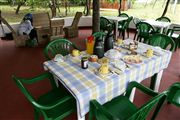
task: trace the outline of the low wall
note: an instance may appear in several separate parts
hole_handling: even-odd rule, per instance
[[[92,16],[82,16],[78,25],[80,27],[92,27]],[[63,26],[70,26],[72,24],[73,18],[74,17],[67,17],[63,18],[52,18],[54,19],[58,19],[56,20],[60,19],[64,19],[65,21],[65,25]],[[19,23],[13,23],[11,24],[10,24],[17,33],[18,26],[19,28]],[[6,27],[8,26],[3,25],[3,26],[5,33],[9,33],[11,31]],[[131,20],[130,26],[129,27],[133,29],[135,29],[135,26],[133,22]],[[4,36],[1,26],[0,27],[0,37],[4,37]],[[180,28],[180,25],[176,24],[173,24],[169,27],[172,28],[174,26],[179,26]]]

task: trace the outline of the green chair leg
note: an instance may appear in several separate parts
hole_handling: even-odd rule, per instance
[[[151,120],[155,120],[163,105],[166,99],[166,95],[165,97],[164,95],[158,103],[155,110],[153,115],[151,119]]]
[[[39,120],[39,114],[38,109],[37,111],[34,107],[34,118],[35,120]]]

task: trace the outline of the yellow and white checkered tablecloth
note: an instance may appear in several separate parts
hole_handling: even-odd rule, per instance
[[[130,67],[120,74],[111,74],[105,77],[103,77],[96,75],[94,70],[100,67],[98,66],[101,66],[97,63],[93,63],[89,62],[88,65],[88,69],[82,69],[81,66],[80,58],[73,57],[69,57],[69,59],[64,62],[59,63],[52,61],[53,60],[44,62],[44,68],[48,70],[53,74],[54,74],[59,81],[71,92],[76,99],[77,101],[77,108],[81,117],[84,117],[85,115],[89,110],[89,101],[93,99],[95,99],[102,104],[103,104],[115,97],[116,97],[124,92],[127,86],[128,82],[133,81],[141,82],[141,81],[166,68],[170,62],[171,54],[173,54],[169,51],[165,51],[165,49],[162,55],[154,56],[150,58],[143,57],[143,62],[139,64],[136,64],[130,65]],[[152,47],[142,43],[138,45],[147,49],[147,48]],[[125,55],[127,52],[127,50],[123,49],[122,50],[122,55]]]

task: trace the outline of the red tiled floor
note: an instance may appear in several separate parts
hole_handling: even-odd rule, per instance
[[[0,110],[1,108],[0,117],[1,120],[33,120],[33,110],[32,106],[26,99],[17,87],[11,78],[12,74],[23,77],[31,77],[39,74],[45,71],[42,64],[45,60],[43,53],[44,46],[42,45],[38,47],[32,48],[16,48],[13,41],[4,41],[0,40],[0,97],[1,95],[0,102]],[[162,81],[160,87],[160,91],[167,89],[172,83],[176,82],[180,82],[180,61],[179,63],[180,57],[180,48],[175,52],[174,52],[170,63],[167,69],[164,71]],[[180,109],[173,105],[169,105],[165,104],[162,110],[158,115],[157,120],[180,120]],[[85,38],[91,34],[91,30],[87,29],[81,29],[79,33],[80,33],[79,38],[70,39],[82,50],[86,49],[85,48]],[[45,82],[38,83],[34,86],[30,86],[29,90],[33,90],[34,96],[37,96],[51,88],[46,80]],[[139,105],[145,102],[148,98],[148,97],[139,92],[136,92],[135,101],[136,104]],[[74,113],[73,115],[69,116],[66,120],[76,120],[76,114]],[[149,85],[149,80],[145,80],[142,84]],[[130,38],[134,38],[132,32]]]

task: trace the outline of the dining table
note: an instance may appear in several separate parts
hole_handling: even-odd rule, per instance
[[[77,105],[77,114],[78,120],[85,120],[85,116],[89,111],[89,104],[90,100],[96,99],[101,105],[124,93],[127,87],[129,82],[133,81],[137,81],[139,83],[143,81],[157,73],[158,75],[156,82],[156,86],[154,90],[158,91],[160,84],[163,70],[167,68],[171,58],[172,52],[162,49],[158,47],[151,46],[140,42],[138,42],[138,47],[136,51],[141,58],[143,60],[139,63],[127,63],[123,58],[129,54],[130,50],[122,45],[115,44],[114,49],[118,49],[120,56],[117,61],[118,61],[126,65],[124,70],[118,68],[113,65],[111,59],[109,63],[110,72],[104,76],[100,75],[97,69],[101,66],[99,62],[88,62],[88,69],[81,69],[81,58],[88,55],[85,51],[81,52],[81,56],[74,57],[70,54],[64,57],[63,61],[56,62],[52,59],[43,63],[44,69],[47,70],[54,75],[55,79],[64,85],[67,90],[75,97]],[[145,53],[148,49],[152,49],[155,54],[151,57],[147,57]],[[129,44],[134,41],[132,39],[124,40],[124,44]],[[134,99],[135,89],[131,94],[131,102]]]
[[[123,17],[109,16],[102,16],[114,22],[115,23],[115,27],[114,34],[116,41],[118,37],[118,23],[119,21],[123,21],[128,19],[128,17]]]
[[[148,23],[154,27],[160,28],[160,33],[162,34],[165,29],[167,30],[170,26],[172,23],[168,22],[161,21],[151,20],[145,20],[144,22]]]

